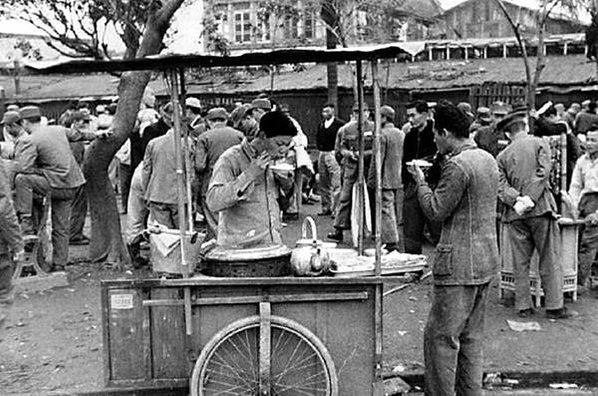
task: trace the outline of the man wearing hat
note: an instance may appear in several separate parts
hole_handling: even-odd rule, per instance
[[[280,232],[281,228],[280,209],[277,202],[280,192],[288,193],[292,189],[295,172],[282,169],[272,169],[271,166],[277,161],[285,158],[296,130],[289,118],[279,111],[265,113],[261,118],[259,131],[256,137],[250,143],[247,139],[225,151],[216,162],[210,182],[207,195],[207,203],[211,211],[219,213],[217,244],[224,248],[250,248],[256,246],[278,245],[282,243]]]
[[[492,119],[490,111],[491,110],[487,107],[482,106],[477,109],[475,121],[471,124],[470,129],[470,133],[472,137],[476,135],[475,134],[481,127],[488,126],[492,123]]]
[[[499,180],[498,195],[503,204],[501,216],[510,245],[510,250],[503,253],[511,256],[515,277],[515,307],[520,317],[532,317],[535,312],[532,306],[529,277],[530,261],[534,249],[538,251],[541,281],[545,294],[546,317],[554,319],[562,319],[570,316],[563,304],[563,275],[559,255],[559,232],[555,217],[557,210],[555,201],[550,188],[551,153],[548,144],[541,138],[529,135],[526,109],[511,112],[497,124],[497,128],[505,132],[511,142],[498,156]]]
[[[358,172],[359,148],[359,141],[358,120],[359,110],[358,103],[354,103],[352,110],[352,120],[339,129],[335,144],[335,155],[337,160],[341,166],[342,181],[341,190],[334,220],[334,230],[327,235],[328,238],[339,242],[343,241],[343,231],[351,228],[351,218],[353,185],[357,182]],[[363,102],[363,110],[362,117],[363,123],[362,128],[365,140],[364,155],[364,163],[366,174],[371,159],[373,138],[374,123],[369,120],[370,112],[367,104]]]
[[[68,250],[71,207],[77,191],[85,182],[82,172],[71,151],[67,137],[65,128],[60,126],[45,126],[41,124],[41,114],[39,108],[35,106],[22,107],[20,112],[23,122],[23,127],[29,133],[21,138],[17,147],[16,157],[18,162],[15,183],[15,204],[24,234],[35,234],[34,227],[31,219],[33,198],[34,194],[49,196],[51,201],[52,225],[52,241],[53,247],[52,270],[63,270],[68,261]]]
[[[474,140],[479,147],[489,152],[495,157],[510,143],[503,131],[497,129],[496,124],[508,114],[510,110],[509,106],[503,102],[497,101],[492,104],[491,109],[492,122],[488,125],[479,128],[475,134]]]
[[[272,111],[272,105],[270,100],[266,98],[257,98],[252,101],[249,108],[248,113],[250,115],[259,123],[262,116],[267,112]]]
[[[403,145],[405,136],[403,131],[395,127],[394,123],[395,115],[395,110],[386,105],[381,107],[380,111],[382,128],[380,138],[380,146],[382,170],[382,216],[381,231],[382,243],[386,245],[386,249],[389,251],[395,250],[402,251],[403,238],[399,236],[399,224],[402,230],[402,198],[403,188],[401,173],[401,168],[403,152]],[[375,158],[373,158],[369,171],[367,183],[369,188],[373,190],[376,188],[376,173]]]
[[[0,134],[0,158],[7,159],[14,159],[15,153],[15,147],[19,139],[26,134],[22,126],[22,120],[18,111],[6,111],[3,116],[0,126],[2,127],[2,134]]]
[[[206,200],[206,196],[208,189],[210,179],[216,162],[221,155],[230,147],[240,144],[244,137],[241,132],[226,125],[226,122],[229,116],[224,108],[218,107],[208,111],[206,118],[209,127],[208,131],[200,135],[197,142],[195,152],[195,168],[199,177],[200,189],[200,201],[203,209],[203,213],[208,227],[207,238],[208,240],[216,236],[218,221],[218,215],[209,210]]]
[[[195,97],[187,97],[185,100],[186,116],[189,122],[189,126],[193,132],[194,136],[198,136],[206,131],[206,124],[203,119],[201,115],[202,106],[199,99]]]
[[[250,103],[241,104],[234,109],[230,116],[230,125],[237,130],[242,132],[249,141],[253,139],[257,133],[259,128],[259,124],[257,122],[252,116],[248,114],[250,107]]]
[[[586,100],[582,102],[582,111],[577,114],[574,123],[574,128],[575,134],[585,134],[593,124],[598,122],[598,114],[596,114],[596,110],[597,106],[596,102],[590,100]]]

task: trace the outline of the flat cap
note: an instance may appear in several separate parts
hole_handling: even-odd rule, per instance
[[[269,99],[261,98],[257,98],[259,99],[255,99],[251,102],[250,109],[261,109],[265,110],[270,111],[272,107],[271,103]]]
[[[19,106],[15,104],[9,104],[6,108],[7,111],[14,111],[18,112],[19,110]]]
[[[21,120],[21,115],[16,111],[6,111],[3,116],[2,121],[1,119],[0,125],[11,124],[17,122]]]
[[[207,121],[208,120],[213,120],[220,119],[225,121],[228,119],[229,115],[225,109],[221,107],[216,107],[218,108],[213,108],[209,110],[206,116]]]
[[[192,107],[197,109],[201,109],[201,103],[199,99],[195,97],[187,97],[185,101],[185,105],[188,107]]]
[[[512,124],[516,122],[521,121],[526,119],[528,114],[526,107],[518,107],[509,113],[501,120],[497,124],[497,130],[503,130]]]
[[[487,107],[482,107],[484,106],[477,108],[477,115],[480,120],[486,121],[490,121],[491,119],[491,112],[489,108]]]
[[[41,117],[41,113],[39,107],[35,106],[26,106],[20,109],[20,114],[23,119],[35,118],[36,117]]]
[[[387,105],[383,105],[380,110],[380,114],[383,116],[385,116],[389,119],[394,121],[395,117],[395,112],[393,108]]]
[[[510,110],[510,106],[503,102],[497,101],[499,102],[494,102],[491,107],[491,112],[494,114],[500,114],[504,115],[509,114]]]

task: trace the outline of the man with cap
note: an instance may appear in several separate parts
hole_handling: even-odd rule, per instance
[[[555,216],[557,212],[556,203],[550,188],[551,152],[547,142],[541,138],[529,135],[526,110],[522,109],[511,112],[497,124],[497,128],[505,132],[511,142],[497,157],[499,172],[498,197],[503,204],[501,216],[510,245],[510,250],[503,253],[509,255],[513,265],[515,277],[515,307],[520,317],[531,317],[535,312],[532,306],[529,277],[530,261],[534,249],[538,251],[541,281],[545,294],[546,317],[554,319],[562,319],[570,316],[563,304],[563,276],[560,259],[559,232]]]
[[[489,107],[480,106],[482,107],[478,107],[476,114],[476,118],[474,122],[470,125],[470,131],[471,137],[474,137],[477,131],[482,127],[491,125],[492,121],[491,113]]]
[[[195,97],[187,97],[185,100],[186,116],[189,122],[189,125],[192,131],[194,136],[198,136],[206,131],[206,124],[201,116],[201,112],[202,108],[199,99]]]
[[[569,190],[569,194],[573,204],[578,210],[579,218],[585,220],[582,227],[578,255],[578,274],[577,278],[578,288],[578,292],[590,286],[590,279],[592,267],[595,258],[598,251],[598,124],[593,124],[587,132],[586,145],[586,153],[578,159],[573,171],[572,180]]]
[[[22,126],[22,120],[18,111],[6,111],[3,116],[0,126],[2,127],[2,134],[0,134],[0,158],[12,160],[15,155],[15,148],[20,138],[26,134]]]
[[[510,110],[509,106],[503,102],[497,101],[492,104],[491,109],[492,122],[488,125],[479,128],[474,136],[474,140],[479,147],[489,152],[495,157],[508,145],[509,141],[503,131],[497,129],[496,124],[508,114]]]
[[[72,203],[79,187],[86,183],[83,174],[71,151],[64,126],[45,126],[41,124],[41,114],[39,108],[35,106],[22,107],[20,112],[23,119],[23,126],[28,134],[20,139],[17,149],[16,157],[18,162],[15,183],[16,197],[15,202],[16,210],[19,216],[24,234],[31,234],[35,233],[31,217],[34,194],[49,196],[51,201],[53,258],[52,263],[52,270],[63,270],[68,261],[68,251],[70,228],[70,215]]]
[[[380,144],[382,176],[382,212],[381,235],[382,241],[388,251],[396,250],[402,252],[403,237],[399,234],[402,229],[402,203],[403,187],[401,173],[401,167],[403,154],[404,132],[394,126],[395,112],[390,106],[384,105],[380,110],[382,128],[380,138]],[[369,170],[367,184],[370,189],[376,189],[376,173],[375,158],[373,158]]]
[[[225,125],[229,115],[223,107],[217,107],[209,110],[206,116],[206,120],[210,129],[199,136],[196,146],[195,153],[195,168],[199,177],[200,189],[200,200],[207,225],[207,240],[216,236],[218,224],[218,215],[210,211],[206,201],[206,197],[211,176],[216,162],[221,155],[230,147],[240,144],[244,137],[241,132]]]
[[[327,235],[327,238],[341,242],[343,241],[343,231],[351,228],[351,218],[353,185],[357,182],[358,172],[359,148],[359,139],[358,122],[359,110],[358,103],[354,103],[352,110],[352,120],[339,129],[335,143],[335,156],[342,168],[341,172],[342,178],[341,190],[335,214],[334,223],[334,230]],[[372,153],[374,123],[369,120],[370,112],[367,104],[363,103],[362,121],[363,121],[362,129],[365,141],[364,156],[365,176],[367,172]]]
[[[262,116],[267,112],[272,111],[272,105],[270,100],[266,98],[257,98],[252,101],[248,110],[248,114],[255,119],[255,121],[259,123]]]
[[[256,137],[250,142],[246,139],[224,152],[215,164],[207,195],[207,202],[211,211],[219,213],[217,244],[224,248],[250,248],[256,246],[278,245],[282,243],[280,232],[281,228],[280,210],[278,204],[280,191],[287,193],[293,188],[294,171],[270,168],[277,161],[285,158],[296,130],[289,118],[279,111],[265,113],[261,118],[259,131]]]
[[[237,130],[241,131],[250,142],[253,139],[257,133],[259,129],[259,124],[248,112],[250,109],[250,103],[241,104],[234,109],[230,116],[230,125]]]
[[[414,179],[407,171],[407,162],[418,159],[429,161],[435,165],[427,172],[427,180],[432,185],[436,184],[440,168],[437,162],[437,150],[433,130],[434,123],[429,114],[429,105],[424,101],[418,100],[407,104],[407,114],[409,122],[404,141],[404,154],[402,160],[402,178],[404,189],[403,212],[403,225],[405,240],[405,252],[413,254],[421,254],[424,237],[424,231],[426,224],[434,245],[438,241],[440,234],[441,223],[430,220],[424,215],[417,198],[417,186]]]
[[[337,135],[339,130],[345,123],[335,116],[335,105],[331,103],[326,103],[322,109],[322,120],[318,126],[316,136],[316,145],[319,152],[318,162],[319,182],[319,187],[321,199],[321,212],[317,214],[325,216],[332,214],[337,205],[341,187],[341,171],[340,166],[335,157],[334,148]]]
[[[143,160],[146,148],[148,144],[151,140],[164,135],[172,126],[172,104],[169,102],[159,109],[159,118],[156,122],[146,126],[144,129],[137,132],[133,132],[130,137],[130,151],[131,169],[135,169]]]

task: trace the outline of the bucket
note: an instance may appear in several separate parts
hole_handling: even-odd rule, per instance
[[[150,261],[154,272],[161,272],[175,274],[190,274],[194,272],[200,260],[200,247],[206,235],[202,233],[192,232],[186,232],[184,238],[185,255],[187,266],[182,266],[180,235],[180,231],[175,229],[159,228],[158,230],[150,229]]]

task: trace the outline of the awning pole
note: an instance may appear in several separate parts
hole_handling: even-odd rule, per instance
[[[381,115],[380,90],[378,78],[378,60],[372,60],[371,64],[374,104],[375,127],[374,130],[374,157],[376,182],[375,201],[375,276],[381,276],[381,248],[382,244],[381,237],[382,211],[382,165],[380,140],[381,130]]]
[[[362,69],[362,64],[361,60],[356,60],[356,71],[358,102],[358,115],[357,120],[358,126],[359,148],[358,171],[357,183],[358,191],[358,211],[357,215],[358,233],[358,255],[364,255],[364,211],[365,207],[364,186],[365,188],[364,179],[364,164],[364,152],[365,138],[363,128],[364,121],[363,117],[364,103],[364,99]]]
[[[177,71],[173,69],[170,72],[172,83],[171,99],[173,107],[174,151],[175,149],[177,184],[177,195],[179,214],[179,223],[180,241],[181,263],[183,270],[183,277],[187,278],[190,274],[185,248],[186,230],[187,219],[185,205],[185,183],[184,162],[183,155],[187,156],[188,152],[182,153],[181,142],[182,131],[181,122],[181,108],[179,100],[179,85]],[[186,329],[186,334],[189,335],[193,334],[192,327],[192,319],[190,289],[189,287],[184,287],[184,313]]]
[[[191,182],[194,169],[192,168],[190,155],[189,140],[189,129],[186,123],[182,128],[183,142],[183,152],[186,153],[184,157],[185,171],[185,180],[187,211],[187,224],[189,232],[193,232],[194,228],[193,209]],[[186,114],[186,92],[184,68],[179,69],[180,85],[180,100],[182,108],[182,114]]]

